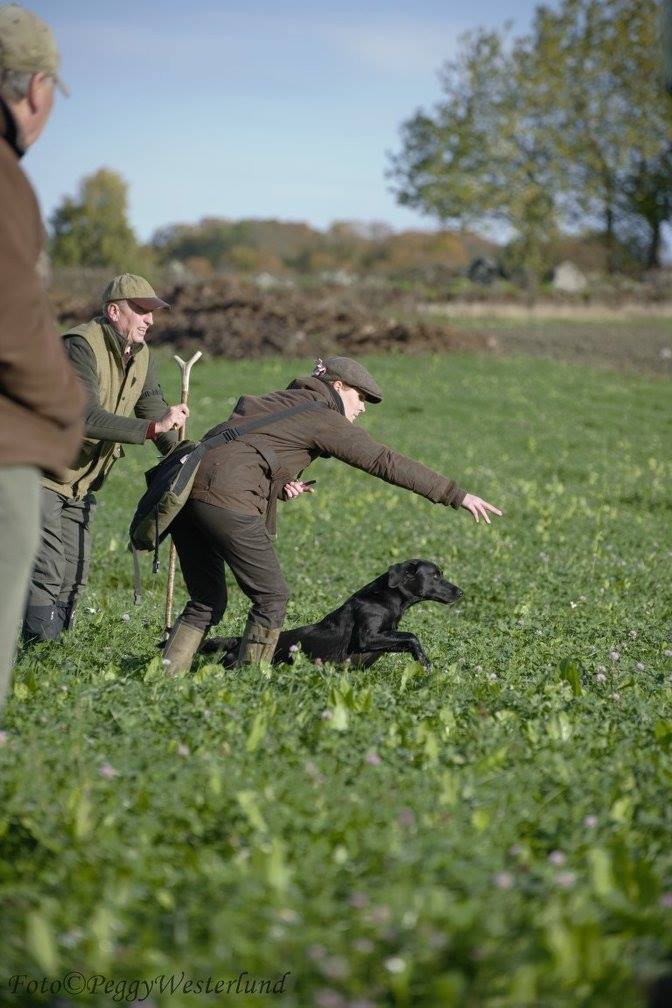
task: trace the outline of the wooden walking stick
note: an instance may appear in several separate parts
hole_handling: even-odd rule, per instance
[[[176,565],[176,549],[171,539],[169,558],[165,611],[165,630],[166,638],[172,625],[173,607],[173,599]],[[181,402],[186,405],[188,400],[190,372],[192,367],[202,357],[202,352],[198,351],[186,362],[178,355],[173,355],[181,371]],[[179,430],[180,441],[184,439],[186,434],[186,418],[185,423]]]

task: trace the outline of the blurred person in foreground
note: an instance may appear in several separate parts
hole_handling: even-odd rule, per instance
[[[661,39],[662,59],[663,79],[668,95],[672,95],[672,0],[663,0],[662,10]]]
[[[56,475],[73,461],[81,442],[84,395],[56,331],[38,267],[45,235],[35,194],[18,161],[41,134],[51,113],[56,85],[65,90],[58,77],[59,54],[50,28],[32,13],[14,4],[0,7],[0,515],[0,707],[8,691],[17,638],[30,572],[39,541],[39,498],[41,473]]]
[[[43,478],[41,493],[42,535],[30,582],[23,627],[23,642],[30,644],[56,639],[72,626],[76,606],[87,580],[90,558],[90,528],[96,505],[96,496],[117,459],[123,456],[122,444],[140,444],[151,440],[164,455],[179,441],[177,431],[184,423],[189,411],[185,405],[167,406],[146,341],[155,310],[170,307],[142,276],[125,273],[113,278],[103,293],[101,314],[67,331],[63,336],[66,352],[86,392],[85,434],[78,458],[64,474]]]
[[[267,413],[270,421],[256,430],[209,450],[201,462],[187,503],[174,520],[171,531],[190,598],[173,629],[163,654],[168,676],[186,671],[207,632],[221,620],[227,605],[226,565],[252,604],[240,647],[239,664],[271,662],[285,614],[290,593],[272,543],[276,500],[290,500],[313,488],[300,477],[307,466],[318,457],[334,458],[392,484],[411,491],[435,503],[468,510],[476,521],[490,522],[490,514],[501,515],[501,510],[459,487],[456,482],[378,442],[354,423],[370,404],[380,403],[383,396],[373,376],[358,361],[335,355],[317,362],[311,375],[294,379],[287,389],[260,396],[242,396],[226,424],[234,426]],[[304,411],[273,420],[274,414],[299,407]]]

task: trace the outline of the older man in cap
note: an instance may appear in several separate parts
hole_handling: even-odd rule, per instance
[[[155,310],[169,307],[143,277],[126,273],[112,279],[103,294],[103,314],[64,333],[65,349],[86,391],[85,438],[73,467],[59,477],[44,478],[41,491],[42,537],[31,580],[23,628],[24,640],[31,643],[56,639],[62,631],[71,627],[77,602],[87,579],[90,551],[90,526],[96,502],[95,493],[100,489],[116,460],[123,455],[122,444],[139,444],[152,440],[164,455],[177,443],[176,429],[182,427],[189,411],[184,404],[168,407],[157,378],[156,371],[145,340]]]
[[[34,192],[18,163],[28,148],[39,138],[53,106],[55,85],[63,87],[58,78],[59,55],[50,28],[35,15],[15,5],[0,6],[0,514],[0,706],[6,694],[30,572],[39,542],[39,501],[41,473],[57,475],[74,460],[81,441],[84,394],[58,337],[37,267],[45,234]]]
[[[244,664],[272,660],[290,594],[269,535],[274,531],[275,500],[292,498],[313,488],[301,478],[304,469],[317,457],[333,457],[385,481],[407,489],[435,503],[466,509],[478,520],[490,521],[489,513],[502,514],[497,508],[458,487],[456,482],[375,441],[366,431],[352,425],[369,403],[380,403],[383,396],[373,376],[357,361],[337,355],[317,362],[312,375],[295,379],[287,389],[260,396],[243,396],[226,424],[239,427],[254,419],[255,429],[208,451],[199,467],[189,500],[170,527],[190,598],[169,639],[164,654],[168,675],[186,672],[206,632],[220,620],[227,605],[226,565],[252,604],[241,643],[239,661]]]

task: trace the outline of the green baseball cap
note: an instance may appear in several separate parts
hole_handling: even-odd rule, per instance
[[[103,296],[103,306],[113,301],[127,300],[132,302],[146,311],[152,311],[159,308],[170,308],[169,304],[158,296],[147,280],[141,276],[128,273],[124,273],[113,278],[105,289]]]
[[[0,71],[12,71],[22,73],[36,73],[41,72],[51,75],[62,92],[67,96],[69,91],[58,75],[60,57],[54,36],[49,26],[36,15],[16,4],[0,5]]]
[[[340,356],[330,356],[316,362],[313,375],[319,377],[323,374],[327,373],[338,378],[346,384],[358,390],[368,402],[376,404],[382,402],[382,393],[375,380],[365,367],[353,359]]]

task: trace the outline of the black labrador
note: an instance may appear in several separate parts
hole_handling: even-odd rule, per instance
[[[443,578],[441,570],[433,563],[420,559],[412,559],[391,566],[387,571],[355,593],[340,606],[317,623],[281,631],[272,664],[292,663],[294,655],[300,650],[311,659],[332,662],[350,661],[355,667],[368,668],[384,653],[406,652],[428,669],[430,663],[417,637],[411,633],[398,631],[398,625],[407,608],[421,601],[434,601],[450,605],[462,596],[461,590]],[[205,640],[200,653],[220,655],[220,661],[226,668],[235,665],[241,637],[221,637]]]

